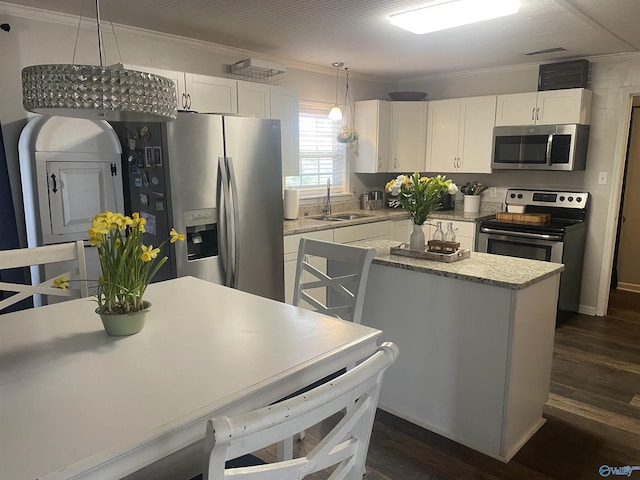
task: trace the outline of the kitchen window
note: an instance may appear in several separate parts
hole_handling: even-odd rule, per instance
[[[302,197],[321,196],[326,195],[327,180],[331,180],[331,194],[339,194],[347,192],[346,178],[345,146],[337,142],[337,137],[341,124],[333,121],[327,117],[332,105],[307,102],[300,102],[299,127],[299,176],[287,176],[285,182],[286,187],[299,189]]]

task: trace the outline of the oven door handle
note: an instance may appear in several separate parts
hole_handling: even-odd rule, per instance
[[[480,233],[495,234],[513,236],[526,238],[537,239],[552,241],[563,241],[563,235],[543,234],[533,233],[529,233],[513,231],[500,230],[486,227],[480,227]]]

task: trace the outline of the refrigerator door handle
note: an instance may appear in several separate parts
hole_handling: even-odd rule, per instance
[[[222,197],[222,202],[223,208],[220,207],[220,203],[218,203],[218,207],[219,225],[223,224],[223,231],[219,238],[221,243],[220,247],[223,268],[225,275],[225,286],[232,286],[232,256],[230,250],[231,247],[230,242],[231,212],[229,193],[229,181],[227,168],[225,158],[221,156],[218,159],[218,202],[220,202],[220,194]]]
[[[231,250],[232,254],[230,263],[232,266],[232,287],[236,288],[238,284],[239,265],[238,244],[239,239],[237,234],[240,224],[238,208],[236,204],[236,200],[238,197],[236,181],[236,177],[233,166],[233,160],[230,156],[226,158],[227,162],[229,180],[230,190],[231,204],[232,218],[233,216],[230,242],[232,246]]]

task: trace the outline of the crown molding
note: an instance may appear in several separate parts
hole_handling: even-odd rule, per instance
[[[450,72],[446,72],[430,74],[420,76],[403,78],[398,81],[399,86],[406,83],[420,82],[433,80],[457,78],[471,78],[486,74],[493,74],[506,72],[523,71],[529,70],[533,68],[538,68],[540,63],[528,63],[526,64],[522,64],[498,67],[493,67],[481,69]]]
[[[146,29],[118,24],[113,24],[113,30],[117,36],[158,41],[159,37],[162,41],[176,46],[190,48],[228,56],[237,56],[239,61],[251,57],[283,64],[288,68],[320,74],[335,76],[335,68],[331,66],[322,66],[300,62],[280,57],[214,43]],[[3,14],[35,20],[74,26],[78,27],[78,15],[65,14],[42,9],[12,4],[0,1],[0,14]],[[384,84],[389,83],[382,78],[358,73],[350,70],[350,78],[370,81]],[[80,28],[96,30],[96,24],[94,19],[83,16],[80,22]],[[110,34],[108,30],[103,29],[103,33]]]
[[[574,58],[569,59],[550,59],[547,61],[534,62],[512,65],[497,67],[491,67],[482,69],[437,73],[413,77],[409,77],[398,80],[398,85],[410,84],[416,82],[421,82],[438,80],[474,78],[482,75],[491,74],[507,73],[521,71],[526,71],[534,69],[538,69],[541,64],[546,63],[551,63],[574,60]],[[626,53],[607,54],[592,56],[580,57],[594,63],[615,63],[628,60],[635,60],[640,58],[640,52],[630,52]]]

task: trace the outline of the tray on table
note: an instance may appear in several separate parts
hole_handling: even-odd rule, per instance
[[[436,261],[447,263],[451,263],[457,261],[470,257],[470,250],[466,249],[459,249],[452,253],[445,253],[431,252],[424,250],[418,250],[410,249],[407,243],[403,243],[396,247],[390,247],[390,253],[392,254],[415,258]]]

